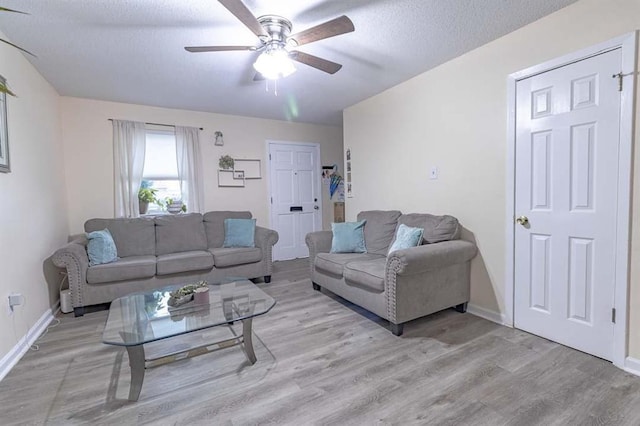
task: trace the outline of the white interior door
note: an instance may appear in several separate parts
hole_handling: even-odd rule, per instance
[[[321,207],[319,146],[315,144],[297,144],[269,142],[269,149],[271,193],[271,225],[279,234],[279,241],[274,247],[273,260],[282,260],[308,257],[309,253],[305,241],[307,233],[322,230],[322,214]]]
[[[620,107],[621,103],[617,80],[611,77],[621,70],[621,51],[618,49],[519,81],[516,87],[516,149],[515,216],[521,218],[515,226],[515,264],[514,325],[519,328],[597,356],[610,360],[613,355],[613,318],[616,252],[615,248]]]

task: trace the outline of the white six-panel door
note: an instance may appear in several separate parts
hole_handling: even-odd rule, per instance
[[[618,49],[519,81],[516,87],[516,171],[515,216],[520,218],[515,230],[515,268],[514,325],[519,328],[606,359],[611,359],[613,352],[613,332],[612,311],[614,304],[615,266],[620,97],[617,80],[611,77],[621,70],[621,53]]]
[[[305,241],[307,233],[317,231],[322,229],[320,189],[320,177],[319,148],[317,144],[298,144],[269,142],[269,149],[271,189],[271,225],[279,234],[279,241],[274,247],[273,260],[282,260],[308,257],[309,253]]]

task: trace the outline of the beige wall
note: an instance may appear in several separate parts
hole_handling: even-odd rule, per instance
[[[352,149],[355,198],[347,200],[347,217],[353,219],[358,211],[366,209],[400,209],[406,212],[448,213],[457,217],[477,241],[481,253],[472,266],[472,303],[487,310],[504,312],[505,270],[506,154],[507,76],[511,73],[607,40],[640,28],[640,0],[583,0],[577,3],[352,107],[344,112],[344,147]],[[640,357],[640,269],[640,234],[639,227],[640,161],[636,160],[632,247],[630,356]],[[439,180],[428,180],[430,166],[438,166],[440,173]]]
[[[8,120],[11,166],[12,172],[8,174],[0,173],[0,195],[2,199],[0,213],[0,360],[6,355],[37,321],[56,301],[59,276],[54,273],[51,284],[47,285],[43,272],[43,263],[56,249],[66,242],[68,231],[66,198],[64,184],[62,147],[59,114],[58,95],[52,88],[17,51],[2,44],[0,48],[0,72],[8,81],[17,98],[8,97]],[[19,292],[25,296],[25,304],[16,308],[13,316],[8,316],[7,295],[12,292]]]
[[[268,187],[266,153],[266,140],[320,143],[322,164],[342,163],[342,129],[338,127],[303,124],[200,112],[167,109],[154,107],[63,97],[61,101],[66,178],[69,203],[69,226],[71,233],[83,232],[83,224],[87,219],[97,217],[113,217],[114,211],[113,163],[111,118],[139,121],[203,127],[201,135],[204,176],[205,210],[250,210],[262,226],[269,226]],[[226,153],[235,158],[262,159],[262,180],[247,180],[245,188],[218,188],[217,182],[218,158]],[[327,193],[323,193],[324,226],[330,226],[332,212],[332,205]],[[218,130],[223,131],[225,147],[214,146],[214,133]]]

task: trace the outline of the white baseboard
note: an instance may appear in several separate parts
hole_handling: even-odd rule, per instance
[[[631,357],[627,357],[625,360],[623,369],[627,372],[628,372],[637,376],[640,376],[640,359],[635,358]]]
[[[471,314],[501,325],[507,325],[506,316],[498,312],[494,311],[472,304],[468,304],[467,308],[467,312]]]
[[[37,339],[44,331],[54,318],[53,311],[54,308],[50,309],[45,312],[28,331],[26,335],[21,338],[16,344],[0,361],[0,381],[4,378],[19,361]]]

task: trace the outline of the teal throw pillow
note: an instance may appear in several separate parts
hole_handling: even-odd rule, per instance
[[[403,224],[400,224],[396,231],[395,240],[389,250],[389,254],[397,250],[399,250],[418,246],[422,241],[424,230],[423,228],[416,228],[407,226]]]
[[[114,262],[118,259],[116,245],[108,229],[98,231],[94,231],[86,234],[88,240],[87,251],[90,266]]]
[[[366,249],[364,237],[364,227],[367,220],[362,220],[364,221],[356,222],[332,223],[332,229],[333,235],[332,240],[331,253],[366,253]]]
[[[223,245],[224,248],[255,247],[255,235],[256,219],[238,219],[228,218],[224,220],[225,233],[225,237]]]

